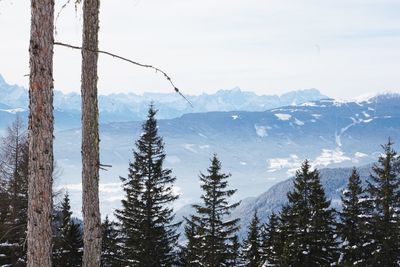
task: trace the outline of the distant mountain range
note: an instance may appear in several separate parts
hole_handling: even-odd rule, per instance
[[[300,90],[287,93],[280,96],[276,95],[258,95],[252,92],[243,91],[237,87],[231,90],[221,90],[213,94],[203,94],[196,96],[187,95],[186,97],[194,104],[192,108],[182,97],[175,93],[147,93],[140,95],[132,93],[127,94],[119,93],[121,94],[99,95],[99,101],[100,119],[102,123],[141,120],[145,118],[149,103],[153,101],[159,110],[159,119],[168,119],[178,117],[187,113],[192,113],[216,111],[234,111],[238,110],[249,111],[264,111],[268,109],[294,104],[327,98],[315,89]],[[54,91],[54,101],[56,121],[58,129],[65,129],[69,127],[79,127],[81,103],[80,94],[74,93],[65,94],[60,91]],[[7,113],[14,113],[18,107],[20,111],[28,109],[29,97],[27,89],[16,85],[9,85],[0,74],[0,113],[8,118],[13,116]]]

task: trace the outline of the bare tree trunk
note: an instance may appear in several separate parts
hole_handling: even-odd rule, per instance
[[[29,52],[30,52],[30,84],[29,93],[30,97],[29,106],[30,110],[28,134],[29,136],[29,157],[28,220],[28,226],[27,241],[28,251],[27,256],[28,262],[27,267],[51,267],[52,243],[52,232],[51,228],[52,206],[52,184],[53,162],[53,46],[54,0],[31,0],[31,32]]]
[[[101,220],[99,206],[99,194],[98,190],[99,178],[99,140],[98,119],[97,82],[97,69],[98,53],[93,51],[98,51],[99,11],[100,0],[85,0],[83,6],[83,29],[81,90],[82,96],[82,173],[83,195],[84,242],[83,267],[96,267],[100,266],[101,249]]]

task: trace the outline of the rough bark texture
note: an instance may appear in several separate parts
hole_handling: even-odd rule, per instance
[[[29,51],[30,55],[30,85],[29,92],[30,98],[29,103],[30,111],[28,136],[29,134],[29,158],[28,221],[27,245],[28,249],[28,267],[51,267],[52,239],[51,221],[52,211],[52,184],[53,162],[53,73],[53,34],[54,12],[54,0],[31,0],[31,34]]]
[[[99,207],[99,195],[98,191],[99,175],[99,142],[98,119],[97,82],[97,69],[98,53],[89,51],[85,49],[97,51],[98,47],[99,13],[100,0],[85,0],[83,7],[83,22],[82,67],[82,82],[81,86],[82,100],[82,173],[83,195],[84,242],[83,267],[95,267],[100,266],[101,250],[101,221]]]

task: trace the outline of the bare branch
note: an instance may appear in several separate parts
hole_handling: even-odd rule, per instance
[[[193,109],[193,106],[191,102],[185,97],[175,85],[172,80],[170,76],[165,72],[157,67],[147,64],[143,64],[124,57],[105,51],[101,50],[96,50],[88,49],[84,48],[88,51],[106,55],[122,60],[141,67],[148,68],[152,69],[163,74],[163,75],[171,85],[174,89],[175,92],[178,93]],[[82,50],[83,48],[81,47],[59,42],[54,42],[54,45],[62,46],[74,49]]]
[[[55,36],[57,36],[58,32],[57,29],[58,21],[60,17],[63,10],[69,5],[72,0],[67,0],[61,7],[57,14],[57,15],[55,19],[54,28],[55,32]],[[77,9],[79,4],[80,4],[82,0],[74,0],[75,9],[75,13],[77,13]]]
[[[112,168],[112,165],[103,164],[99,164],[99,169],[106,171],[108,171],[107,167],[108,168]]]

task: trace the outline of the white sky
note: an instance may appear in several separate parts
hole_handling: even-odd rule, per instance
[[[400,0],[190,0],[103,0],[101,8],[100,49],[108,50],[140,62],[156,65],[171,75],[178,86],[184,93],[194,94],[232,88],[236,86],[262,94],[280,94],[294,89],[317,88],[327,95],[340,98],[348,98],[369,92],[388,91],[400,91]],[[28,53],[30,14],[30,0],[0,0],[0,72],[8,82],[28,86],[28,78],[23,76],[28,73]],[[170,92],[171,88],[161,75],[105,56],[100,56],[99,67],[99,92],[105,94],[116,92]],[[66,48],[56,46],[54,62],[55,88],[65,92],[80,91],[80,52]],[[72,3],[62,14],[58,24],[57,41],[80,45],[82,20],[80,10],[77,14]],[[67,1],[56,0],[56,12]]]

